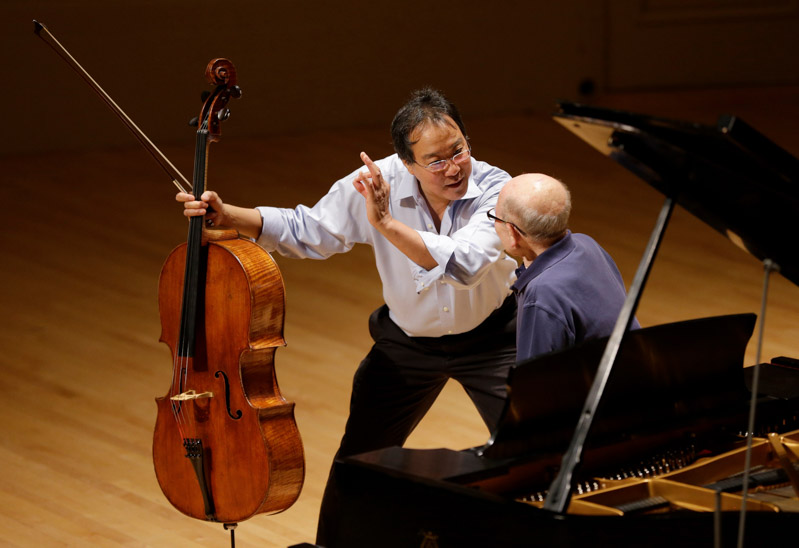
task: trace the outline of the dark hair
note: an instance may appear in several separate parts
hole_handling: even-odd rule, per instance
[[[445,116],[449,117],[455,122],[462,133],[467,138],[466,130],[456,107],[439,91],[429,88],[423,88],[412,93],[410,100],[396,113],[391,125],[391,132],[394,148],[399,157],[407,163],[414,163],[415,159],[411,147],[416,142],[411,142],[410,136],[413,131],[428,120],[436,124],[446,124]]]

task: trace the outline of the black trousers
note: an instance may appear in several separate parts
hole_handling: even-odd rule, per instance
[[[383,448],[402,445],[427,412],[449,379],[455,379],[463,386],[490,431],[495,426],[505,406],[507,375],[515,360],[516,300],[513,294],[479,326],[467,333],[437,337],[409,337],[389,318],[387,305],[378,309],[370,315],[369,326],[374,345],[355,373],[348,420],[336,459]],[[316,544],[328,547],[335,547],[338,497],[332,470],[322,500]]]

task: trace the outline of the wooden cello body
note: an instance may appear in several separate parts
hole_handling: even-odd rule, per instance
[[[304,458],[302,444],[294,418],[294,404],[285,401],[279,392],[274,367],[275,349],[286,344],[283,338],[284,289],[281,276],[270,255],[254,243],[240,238],[208,241],[206,282],[194,356],[188,367],[186,385],[179,389],[172,387],[168,395],[157,399],[158,412],[153,443],[153,456],[156,475],[164,495],[178,510],[194,518],[229,523],[240,522],[256,514],[280,512],[292,505],[299,495],[304,480]],[[159,286],[159,296],[182,294],[186,248],[184,243],[172,252],[162,269]],[[178,341],[181,312],[176,299],[159,298],[163,342]],[[196,468],[183,443],[185,437],[201,441],[201,471],[206,487],[201,486]],[[212,395],[184,400],[171,400],[178,391]],[[181,405],[184,419],[176,419],[173,408]]]
[[[233,524],[259,513],[275,513],[286,509],[298,498],[304,479],[304,453],[294,417],[294,404],[286,401],[279,392],[274,366],[275,349],[285,345],[283,330],[285,298],[282,277],[270,255],[253,241],[239,237],[235,231],[206,230],[200,217],[191,218],[188,242],[177,247],[166,260],[159,281],[159,306],[162,328],[161,341],[170,346],[173,358],[173,376],[168,395],[156,399],[158,410],[153,442],[153,459],[157,479],[168,500],[180,511],[194,518]],[[228,60],[217,59],[208,64],[207,77],[219,87],[206,101],[200,118],[193,188],[197,197],[203,192],[208,145],[217,138],[219,122],[227,117],[227,98],[236,97],[235,72]]]

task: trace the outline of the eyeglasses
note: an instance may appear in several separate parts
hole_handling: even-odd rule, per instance
[[[460,151],[450,158],[436,161],[426,165],[424,165],[417,163],[429,171],[435,173],[443,171],[448,168],[449,162],[459,165],[463,164],[469,160],[471,156],[470,152],[470,148]]]
[[[502,223],[507,224],[513,227],[521,234],[526,236],[526,233],[520,229],[517,225],[509,221],[504,220],[498,217],[494,213],[496,208],[493,208],[486,212],[488,218],[493,221]]]

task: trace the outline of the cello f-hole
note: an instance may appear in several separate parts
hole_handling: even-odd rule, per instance
[[[222,371],[220,370],[215,373],[215,378],[223,377],[225,386],[225,399],[227,412],[230,418],[234,420],[240,419],[243,415],[242,410],[237,410],[235,414],[231,413],[230,398],[230,390],[229,381],[227,375]]]

